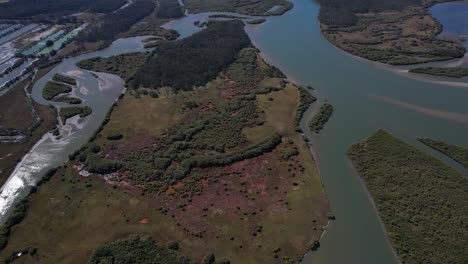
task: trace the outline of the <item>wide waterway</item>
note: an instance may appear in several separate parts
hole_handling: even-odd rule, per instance
[[[291,80],[299,84],[313,86],[320,101],[328,100],[336,108],[333,117],[319,136],[307,135],[312,141],[325,187],[336,221],[332,222],[321,241],[321,249],[304,257],[304,263],[337,263],[382,264],[398,262],[394,255],[370,198],[347,158],[346,152],[350,145],[367,137],[381,127],[408,142],[453,165],[454,163],[417,142],[416,137],[427,136],[468,147],[468,105],[466,101],[468,95],[467,80],[427,77],[422,81],[400,69],[358,59],[335,48],[321,36],[317,19],[318,6],[310,0],[294,0],[295,8],[281,16],[269,18],[267,22],[260,25],[247,25],[247,31],[254,43],[268,61],[283,70]],[[141,44],[132,40],[119,40],[111,47],[105,50],[65,61],[37,83],[33,91],[33,98],[41,103],[45,103],[40,94],[44,84],[56,71],[76,75],[81,88],[77,95],[85,100],[84,104],[93,106],[93,115],[79,123],[64,127],[75,132],[57,142],[47,136],[25,157],[3,188],[0,209],[8,206],[5,190],[9,186],[33,184],[46,168],[63,163],[71,152],[86,142],[102,120],[115,99],[123,91],[122,80],[111,75],[101,75],[102,80],[107,80],[107,84],[97,82],[90,74],[77,68],[74,63],[82,59],[97,56],[105,56],[130,51],[142,50]],[[194,17],[186,17],[165,26],[177,29],[185,36],[201,30],[193,25]],[[313,107],[306,114],[303,127],[315,112]],[[206,19],[207,14],[196,14],[196,20]]]
[[[440,158],[442,157],[416,141],[416,137],[427,136],[468,147],[468,103],[468,88],[420,81],[395,68],[355,58],[339,50],[332,45],[320,34],[319,25],[317,20],[318,6],[310,0],[294,0],[295,8],[282,16],[273,18],[261,25],[249,28],[249,35],[267,60],[285,72],[290,79],[300,84],[314,86],[321,100],[327,100],[336,108],[333,116],[320,135],[312,138],[321,174],[332,210],[336,217],[321,240],[321,247],[318,251],[307,255],[302,263],[337,263],[381,264],[397,262],[372,203],[364,187],[352,167],[345,153],[350,145],[364,139],[380,128],[384,129],[412,144]],[[426,77],[430,80],[440,82],[453,82],[452,79]],[[310,110],[305,119],[310,118]]]

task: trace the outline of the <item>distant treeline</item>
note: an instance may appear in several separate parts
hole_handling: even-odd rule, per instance
[[[147,16],[155,10],[154,2],[150,0],[137,0],[129,6],[114,13],[107,14],[99,23],[89,27],[77,36],[76,41],[80,43],[87,42],[104,41],[106,42],[113,41],[118,34],[128,30],[137,22]]]
[[[34,16],[44,15],[49,16],[57,16],[66,15],[77,12],[88,10],[92,12],[103,13],[107,13],[115,10],[124,5],[128,1],[124,0],[46,0],[11,0],[8,2],[0,4],[0,19],[29,19]]]
[[[160,0],[159,3],[159,7],[157,13],[157,17],[162,18],[178,18],[183,16],[183,12],[181,7],[178,1],[176,0]]]
[[[200,32],[189,38],[179,41],[160,46],[154,53],[152,57],[139,69],[135,75],[133,86],[136,87],[143,86],[156,88],[166,86],[172,87],[175,91],[182,90],[190,90],[194,86],[200,86],[215,78],[225,67],[234,61],[238,52],[242,49],[250,45],[250,41],[243,29],[244,25],[241,21],[231,21],[227,22],[210,22],[208,28]]]
[[[350,26],[356,24],[358,19],[355,13],[381,12],[384,11],[400,10],[408,6],[416,6],[421,5],[421,0],[394,0],[390,1],[376,0],[320,0],[319,2],[321,6],[319,17],[321,23],[331,26]]]

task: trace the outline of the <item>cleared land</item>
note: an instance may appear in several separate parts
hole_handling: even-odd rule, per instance
[[[295,117],[300,101],[298,88],[284,80],[279,71],[263,62],[255,48],[249,46],[238,52],[235,60],[227,65],[214,79],[195,89],[176,93],[169,87],[154,88],[159,97],[154,98],[142,88],[128,92],[114,108],[106,124],[92,142],[75,155],[66,168],[62,168],[30,198],[30,208],[25,219],[13,228],[7,245],[0,257],[8,256],[13,251],[29,246],[39,248],[36,256],[26,255],[23,261],[34,260],[40,263],[82,263],[89,259],[96,248],[132,234],[149,234],[159,245],[178,240],[180,254],[198,262],[211,253],[218,259],[226,258],[235,263],[295,263],[318,240],[328,220],[329,208],[313,158],[304,140],[296,131]],[[95,165],[103,170],[85,177],[85,172]],[[269,141],[275,144],[263,149]],[[189,172],[182,169],[190,163]]]
[[[321,25],[321,31],[328,40],[338,47],[350,53],[367,59],[396,65],[421,63],[432,61],[446,60],[463,56],[465,50],[460,43],[435,38],[441,30],[441,26],[430,14],[428,10],[429,6],[438,2],[445,2],[445,0],[434,1],[418,0],[400,0],[394,1],[362,0],[336,0],[332,1],[322,0],[319,18]]]
[[[453,68],[428,67],[423,67],[421,68],[417,68],[409,70],[409,72],[414,73],[425,74],[439,76],[451,77],[456,78],[460,78],[468,76],[468,68],[455,67]]]
[[[466,205],[468,189],[468,180],[454,169],[434,158],[399,140],[383,130],[379,131],[363,142],[353,145],[349,150],[348,154],[371,195],[374,201],[392,242],[393,246],[403,263],[468,263],[466,240],[468,236],[467,223],[468,208]]]
[[[442,153],[456,161],[465,167],[468,168],[468,149],[458,146],[446,143],[441,141],[435,140],[428,138],[419,138],[418,140],[423,143],[432,148]]]

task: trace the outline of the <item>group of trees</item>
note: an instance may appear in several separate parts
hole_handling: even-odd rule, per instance
[[[84,30],[77,36],[76,40],[78,43],[99,41],[110,42],[114,40],[118,34],[128,30],[133,25],[154,11],[155,6],[153,0],[136,0],[127,7],[116,12],[107,14],[96,24],[90,26]]]
[[[182,8],[179,3],[178,0],[160,0],[158,1],[159,5],[157,13],[157,17],[170,19],[171,18],[178,18],[184,16]]]
[[[82,0],[78,1],[74,0],[38,0],[34,1],[28,0],[12,0],[0,4],[0,19],[30,19],[31,17],[44,15],[45,16],[64,16],[73,13],[88,10],[99,13],[107,13],[117,9],[124,5],[128,1],[124,0]]]
[[[219,73],[222,70],[234,61],[238,52],[249,45],[250,41],[243,29],[244,25],[241,21],[231,21],[227,22],[210,22],[208,28],[188,38],[161,46],[155,51],[153,55],[136,73],[133,83],[134,88],[139,86],[157,88],[165,86],[171,86],[175,91],[186,90],[191,90],[193,86],[200,86],[215,78]]]
[[[386,11],[400,10],[408,6],[421,5],[421,0],[394,0],[390,1],[374,0],[320,0],[319,2],[321,6],[319,17],[321,23],[331,26],[351,26],[357,23],[358,19],[356,15],[358,13],[379,12]]]

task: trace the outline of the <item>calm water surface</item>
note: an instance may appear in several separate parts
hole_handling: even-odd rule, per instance
[[[468,97],[468,88],[444,85],[416,80],[400,72],[398,68],[394,68],[356,59],[335,48],[321,36],[317,19],[318,7],[314,2],[307,0],[294,0],[295,8],[282,16],[272,18],[262,25],[249,27],[249,34],[266,59],[284,71],[290,79],[300,84],[314,86],[321,100],[329,100],[334,106],[336,111],[320,136],[312,138],[319,163],[320,170],[332,210],[337,218],[331,225],[321,241],[322,246],[317,252],[308,254],[303,263],[354,263],[358,264],[393,263],[397,261],[385,236],[377,214],[362,184],[350,165],[346,152],[350,145],[364,139],[381,127],[412,144],[436,156],[442,157],[414,140],[419,136],[427,136],[468,147],[468,105],[466,101]],[[450,79],[436,78],[442,82]],[[308,111],[307,119],[313,111]]]

